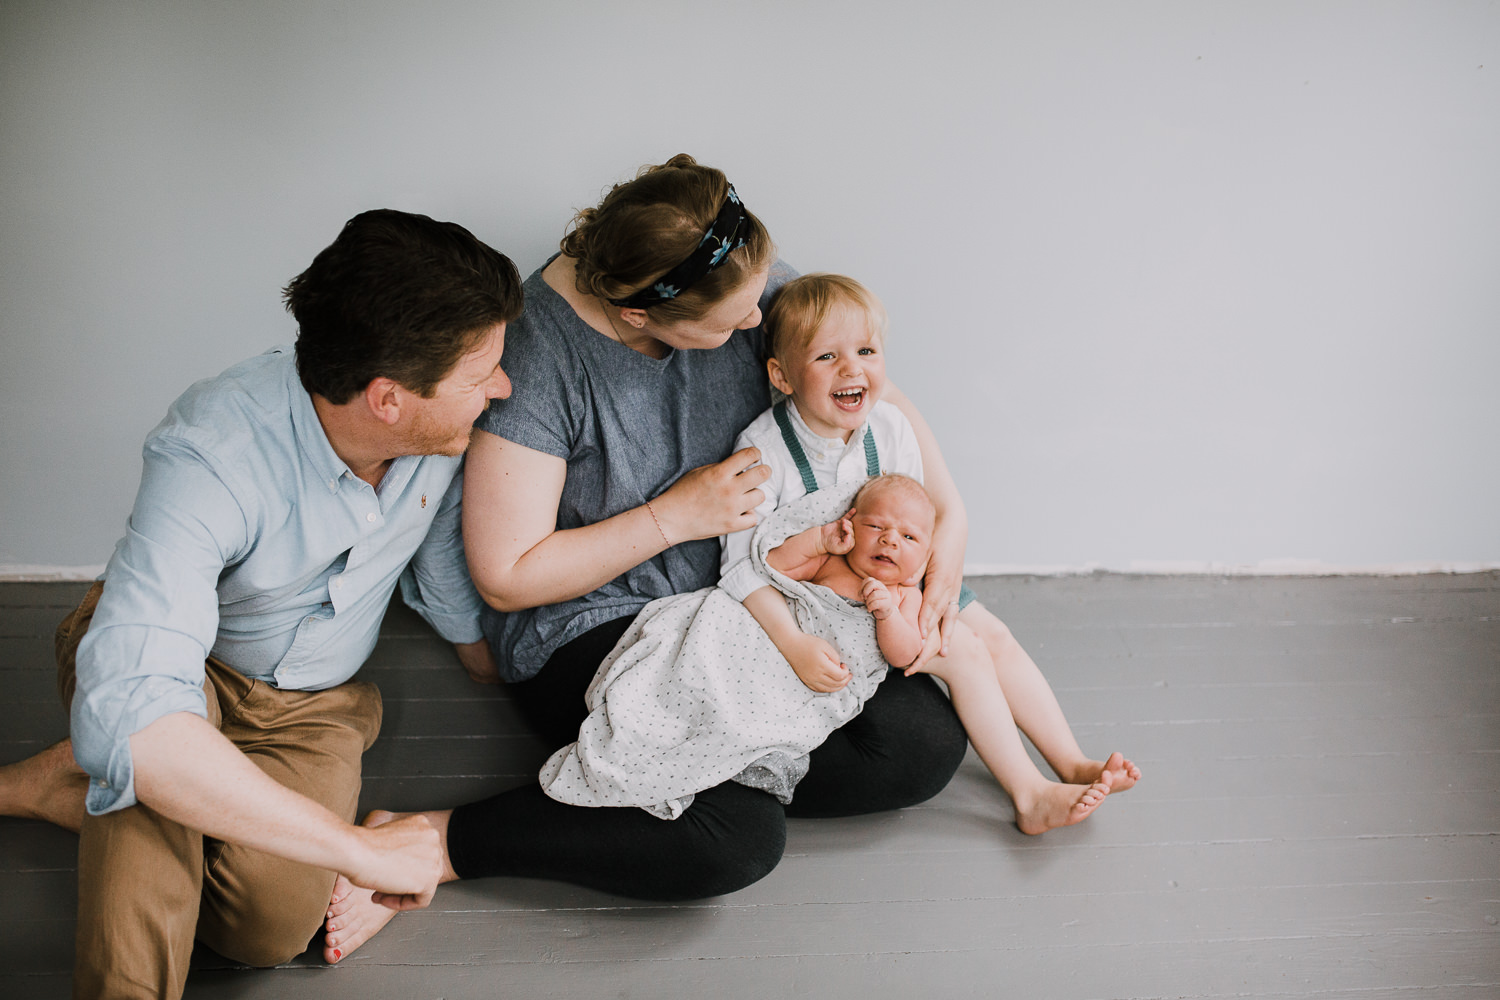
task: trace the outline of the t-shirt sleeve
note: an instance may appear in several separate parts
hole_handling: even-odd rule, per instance
[[[580,365],[568,348],[564,330],[542,328],[537,320],[525,315],[509,328],[501,363],[513,387],[511,397],[493,400],[476,422],[474,427],[528,448],[566,459],[570,457],[578,437],[583,401],[577,382]]]

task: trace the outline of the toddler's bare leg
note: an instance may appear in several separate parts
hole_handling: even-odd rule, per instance
[[[1112,777],[1107,771],[1085,783],[1061,783],[1050,781],[1040,773],[1023,746],[1009,706],[984,645],[971,630],[962,628],[954,632],[948,656],[934,658],[925,669],[947,682],[953,704],[978,755],[1013,800],[1017,825],[1024,833],[1038,834],[1060,826],[1075,824],[1088,816],[1109,794]]]
[[[983,642],[993,661],[995,672],[1017,726],[1030,739],[1060,778],[1069,782],[1089,783],[1097,780],[1107,771],[1111,776],[1111,791],[1118,792],[1131,788],[1141,773],[1136,765],[1116,752],[1106,761],[1089,758],[1080,747],[1047,680],[1004,623],[976,601],[961,611],[959,621],[974,631]]]

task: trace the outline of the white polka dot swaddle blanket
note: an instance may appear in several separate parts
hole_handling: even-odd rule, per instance
[[[539,780],[546,794],[565,803],[588,806],[638,806],[664,819],[676,819],[691,803],[695,793],[732,779],[770,792],[786,803],[807,767],[807,754],[858,713],[889,670],[876,642],[873,619],[861,605],[852,605],[825,587],[793,581],[764,564],[766,554],[785,539],[813,525],[827,523],[847,511],[857,485],[816,491],[775,511],[755,532],[751,558],[759,574],[788,597],[801,628],[834,644],[853,677],[843,690],[822,695],[806,687],[745,607],[715,587],[653,601],[644,608],[602,664],[584,697],[590,712],[575,743],[556,752],[542,767]]]

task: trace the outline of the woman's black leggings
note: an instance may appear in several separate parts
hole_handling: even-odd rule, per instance
[[[892,670],[858,715],[811,753],[811,770],[796,787],[793,803],[785,808],[771,795],[730,781],[697,794],[692,805],[677,820],[665,821],[637,808],[590,808],[557,803],[533,783],[455,809],[448,829],[448,848],[453,869],[463,878],[507,875],[561,880],[629,897],[666,900],[703,898],[731,892],[757,881],[776,867],[786,844],[785,818],[847,816],[905,807],[929,799],[946,785],[963,757],[967,738],[948,700],[930,677]],[[561,746],[573,741],[586,714],[583,694],[602,660],[631,623],[628,617],[598,626],[558,650],[535,678],[509,687],[528,720],[550,745]]]

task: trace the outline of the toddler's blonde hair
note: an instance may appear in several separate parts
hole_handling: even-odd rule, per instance
[[[870,329],[883,346],[888,322],[886,310],[878,298],[854,278],[830,273],[811,273],[792,280],[778,290],[764,318],[764,324],[770,338],[769,345],[770,356],[785,361],[786,352],[806,347],[835,306],[843,305],[863,313]]]

